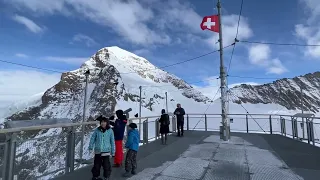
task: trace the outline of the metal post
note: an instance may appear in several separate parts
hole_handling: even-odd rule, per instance
[[[307,136],[308,144],[310,144],[311,136],[310,127],[310,123],[308,122],[310,122],[307,118],[306,124],[307,132]]]
[[[5,155],[4,153],[5,158],[3,162],[4,173],[3,178],[5,180],[13,180],[14,176],[15,154],[16,156],[16,136],[18,136],[14,133],[11,134],[6,136]]]
[[[310,121],[310,130],[312,142],[315,147],[314,131],[313,121]]]
[[[303,93],[302,84],[300,87],[300,98],[301,104],[300,104],[301,106],[301,110],[302,114],[304,113],[303,108]],[[302,132],[303,136],[302,136],[304,140],[305,138],[305,132],[304,123],[305,121],[303,117],[302,119],[302,125],[303,123],[302,128]]]
[[[88,80],[89,74],[90,76],[90,72],[89,70],[85,72],[85,91],[84,98],[83,113],[83,117],[82,122],[85,122],[86,114],[86,108],[87,94]],[[83,124],[81,127],[81,137],[80,154],[80,161],[84,160],[83,159],[83,154],[84,138],[84,132],[85,127]]]
[[[270,130],[270,134],[274,134],[273,133],[272,130],[273,132],[272,123],[272,115],[269,115],[269,122]]]
[[[143,122],[143,144],[147,144],[148,142],[148,119],[144,121]]]
[[[67,145],[66,162],[65,173],[69,172],[73,172],[74,170],[75,152],[75,135],[76,129],[75,127],[72,127],[68,128]]]
[[[223,48],[222,31],[221,12],[221,4],[220,0],[218,0],[217,5],[219,21],[219,35],[220,55],[220,69],[221,95],[222,119],[223,131],[224,129],[223,135],[223,139],[224,141],[228,141],[230,138],[230,124],[229,120],[227,116],[227,111],[228,113],[226,101],[227,95],[227,90],[226,77],[224,65],[223,56]]]
[[[160,125],[158,120],[156,120],[155,123],[155,138],[158,139],[160,131]]]
[[[208,130],[207,125],[207,115],[205,113],[205,131],[207,131]]]
[[[141,133],[141,123],[142,125],[141,118],[141,114],[142,108],[141,110],[142,106],[142,86],[139,86],[139,134],[142,134]],[[140,139],[141,137],[141,135],[140,135]]]
[[[167,98],[167,92],[165,92],[166,100],[166,111],[168,114],[168,98],[167,100],[168,96]]]
[[[247,133],[249,133],[249,129],[248,120],[248,114],[246,114],[246,127]]]
[[[189,117],[187,113],[187,130],[189,130]]]

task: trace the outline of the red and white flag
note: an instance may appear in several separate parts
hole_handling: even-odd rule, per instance
[[[204,30],[206,29],[211,31],[219,33],[219,19],[218,15],[213,15],[209,16],[205,16],[203,19],[201,24],[200,25],[201,29]]]

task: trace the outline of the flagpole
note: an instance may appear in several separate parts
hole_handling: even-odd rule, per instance
[[[221,91],[221,106],[222,114],[221,112],[222,120],[222,128],[220,128],[220,132],[223,136],[223,140],[227,142],[230,138],[230,123],[228,117],[227,118],[228,114],[227,99],[227,93],[226,74],[224,65],[223,54],[223,45],[222,32],[221,13],[221,4],[220,0],[218,0],[217,3],[218,14],[219,22],[219,35],[220,55],[220,81],[221,87],[220,85]]]

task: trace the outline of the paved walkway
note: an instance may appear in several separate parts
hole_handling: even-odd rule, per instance
[[[182,138],[172,136],[169,140],[169,145],[166,146],[160,145],[160,141],[156,141],[141,147],[138,158],[138,174],[126,180],[223,180],[250,180],[248,179],[259,180],[279,179],[284,180],[317,180],[320,176],[320,148],[314,147],[310,145],[292,140],[278,135],[271,135],[249,134],[233,133],[232,139],[228,142],[221,142],[218,135],[211,132],[190,131]],[[90,167],[85,167],[63,177],[57,178],[61,180],[70,179],[91,179]],[[113,169],[112,179],[121,180],[126,178],[121,177],[123,169]]]

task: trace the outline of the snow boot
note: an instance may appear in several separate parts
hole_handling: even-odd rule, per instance
[[[127,171],[122,175],[125,177],[130,177],[131,175],[129,171]]]
[[[135,170],[132,170],[131,173],[132,175],[136,175],[137,174]]]

